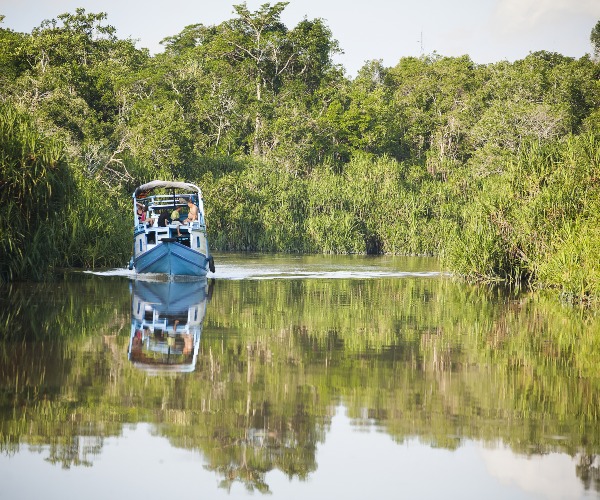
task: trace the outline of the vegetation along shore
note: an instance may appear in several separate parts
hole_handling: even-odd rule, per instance
[[[125,266],[130,257],[130,195],[136,185],[156,178],[185,180],[203,187],[212,249],[273,252],[426,254],[439,256],[447,270],[472,279],[521,283],[555,290],[561,296],[576,301],[595,302],[600,296],[600,23],[590,34],[590,55],[577,59],[546,51],[532,53],[520,61],[477,65],[469,58],[434,54],[402,58],[392,68],[371,60],[351,79],[331,58],[341,49],[323,19],[305,20],[289,28],[279,19],[287,3],[275,3],[250,12],[245,4],[234,6],[235,17],[218,25],[193,24],[163,41],[164,52],[152,56],[132,40],[118,38],[106,15],[78,9],[45,22],[30,33],[19,33],[0,23],[0,280],[41,279],[57,267]]]

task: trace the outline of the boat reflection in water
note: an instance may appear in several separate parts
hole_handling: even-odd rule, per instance
[[[206,311],[210,286],[206,278],[197,281],[179,282],[163,282],[133,281],[132,286],[132,318],[128,357],[135,367],[151,373],[192,372],[195,368],[199,349],[202,326]]]

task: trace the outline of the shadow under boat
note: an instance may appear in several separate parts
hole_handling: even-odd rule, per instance
[[[201,333],[212,284],[205,279],[186,282],[160,282],[138,281],[132,282],[132,305],[131,332],[128,353],[129,360],[136,368],[151,373],[189,373],[195,370],[199,350]]]

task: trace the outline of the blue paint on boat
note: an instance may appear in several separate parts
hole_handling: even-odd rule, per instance
[[[163,242],[142,254],[134,261],[135,270],[139,273],[144,273],[197,276],[202,277],[207,275],[209,268],[209,259],[205,256],[177,242]]]

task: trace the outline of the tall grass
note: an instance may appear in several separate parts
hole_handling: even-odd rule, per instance
[[[558,288],[563,295],[579,300],[598,295],[599,288],[597,251],[600,245],[598,210],[600,206],[599,186],[600,182],[599,139],[591,133],[545,144],[533,143],[524,144],[519,152],[510,157],[500,173],[488,177],[471,194],[471,201],[462,209],[460,226],[450,240],[445,255],[447,266],[461,274],[482,279],[502,279],[512,281],[526,281],[535,286]]]
[[[600,255],[600,221],[597,217],[592,219],[577,220],[564,225],[554,236],[551,246],[551,250],[537,263],[536,282],[539,286],[551,287],[557,289],[565,300],[574,301],[597,301],[600,296],[600,269],[598,265],[598,259]]]
[[[132,213],[131,198],[120,187],[110,188],[89,178],[74,169],[73,174],[77,189],[72,198],[66,203],[64,215],[61,219],[61,238],[55,242],[61,258],[60,265],[66,267],[93,268],[115,266],[124,267],[130,258],[132,247]]]
[[[452,224],[447,207],[447,187],[429,176],[422,165],[409,166],[386,157],[380,158],[362,155],[352,159],[341,172],[326,165],[315,167],[307,177],[296,177],[266,163],[249,163],[245,169],[227,173],[217,178],[209,173],[199,179],[205,192],[207,215],[213,248],[224,250],[246,250],[320,253],[397,254],[439,254],[447,226]]]
[[[110,189],[82,174],[75,161],[69,158],[61,142],[38,129],[31,117],[11,106],[5,104],[0,106],[0,239],[0,281],[9,281],[45,278],[52,269],[59,266],[93,267],[119,264],[125,265],[129,258],[131,242],[131,219],[127,196],[118,188]]]
[[[73,189],[62,144],[39,131],[28,116],[7,105],[0,105],[0,191],[1,195],[0,212],[0,280],[12,280],[22,278],[41,278],[58,257],[53,241],[59,231],[58,216]]]
[[[443,179],[432,176],[422,164],[403,163],[384,157],[357,155],[341,170],[325,165],[317,166],[305,177],[296,177],[266,163],[254,162],[216,177],[207,173],[200,181],[205,188],[213,249],[325,253],[372,253],[441,255],[446,268],[471,279],[486,281],[504,281],[558,289],[566,297],[583,300],[599,296],[598,264],[600,191],[600,141],[592,132],[560,140],[523,142],[517,152],[506,154],[493,172],[476,178],[478,156],[474,156],[469,164],[458,167]]]

